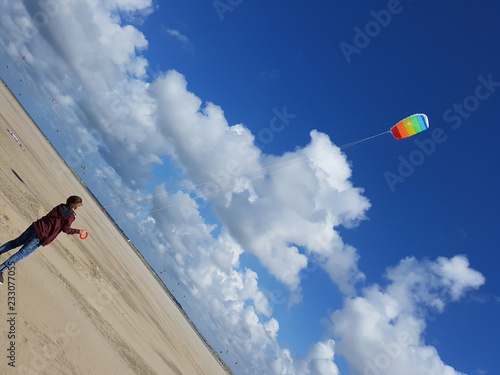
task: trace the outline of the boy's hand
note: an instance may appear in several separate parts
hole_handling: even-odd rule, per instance
[[[82,239],[86,239],[88,235],[88,234],[89,233],[84,230],[80,230],[80,238]]]

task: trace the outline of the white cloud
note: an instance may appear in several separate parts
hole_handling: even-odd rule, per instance
[[[304,361],[307,366],[304,373],[307,373],[321,375],[338,375],[339,371],[337,367],[334,362],[335,350],[335,342],[330,339],[320,342],[311,345],[308,351],[308,356]]]
[[[166,29],[166,32],[182,43],[188,43],[189,41],[187,37],[179,32],[178,30],[172,29]]]
[[[333,146],[326,135],[312,131],[310,145],[279,157],[265,155],[253,144],[254,136],[242,125],[229,126],[221,108],[211,103],[202,106],[202,101],[188,90],[184,77],[177,72],[172,71],[156,81],[152,95],[161,105],[158,109],[158,119],[163,136],[175,145],[175,154],[189,177],[198,184],[211,181],[199,189],[206,198],[211,200],[215,210],[232,235],[246,251],[253,252],[275,277],[296,292],[300,292],[300,271],[306,267],[310,255],[317,253],[325,260],[324,267],[343,291],[353,292],[352,286],[363,277],[356,265],[358,257],[354,248],[344,245],[334,227],[342,225],[351,227],[364,217],[364,213],[370,206],[361,189],[354,188],[348,179],[351,173],[345,157],[337,147]],[[245,176],[244,171],[257,171]],[[274,171],[266,177],[262,177],[270,170]]]
[[[436,268],[436,272],[443,277],[443,281],[450,289],[450,293],[453,300],[457,300],[469,289],[474,289],[484,284],[485,280],[484,276],[480,273],[469,268],[469,263],[467,258],[463,256],[457,256],[450,260],[443,258],[438,258]]]
[[[147,234],[148,247],[156,249],[155,262],[158,266],[166,264],[174,293],[184,305],[184,292],[178,294],[181,289],[187,291],[189,300],[196,301],[191,308],[193,318],[208,337],[213,337],[213,332],[217,332],[217,338],[213,343],[216,347],[224,350],[228,349],[232,358],[238,363],[241,374],[253,374],[257,372],[264,374],[329,374],[330,369],[336,369],[334,362],[334,341],[328,340],[312,345],[306,358],[293,358],[287,349],[282,349],[278,343],[279,322],[271,316],[272,311],[269,300],[259,286],[257,273],[247,268],[238,271],[239,258],[243,251],[239,244],[223,228],[219,236],[213,236],[214,226],[206,224],[199,212],[196,203],[185,193],[166,194],[163,187],[157,187],[153,199],[152,220],[143,220],[139,230]],[[196,320],[199,315],[202,319]]]
[[[418,261],[414,258],[406,258],[395,267],[388,269],[387,276],[391,282],[385,290],[377,285],[366,288],[362,296],[348,298],[343,308],[331,315],[331,330],[338,339],[337,346],[340,354],[344,355],[357,373],[365,375],[398,375],[403,373],[409,375],[455,375],[462,374],[443,362],[435,348],[425,343],[423,334],[427,315],[433,311],[441,312],[446,304],[457,299],[457,289],[463,296],[463,291],[477,288],[484,283],[484,279],[480,273],[468,267],[468,260],[460,255],[450,259],[438,258],[435,262],[425,261]]]

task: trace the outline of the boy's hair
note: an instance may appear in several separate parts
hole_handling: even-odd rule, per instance
[[[66,204],[69,208],[73,209],[74,208],[79,204],[82,204],[82,198],[78,196],[71,196],[67,198]]]

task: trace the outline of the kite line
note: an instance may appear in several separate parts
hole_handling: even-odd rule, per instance
[[[245,181],[252,181],[259,178],[264,177],[291,167],[303,164],[311,159],[311,154],[296,158],[245,172],[217,179],[214,179],[197,184],[189,185],[161,193],[150,195],[136,199],[121,202],[104,206],[101,207],[105,209],[118,206],[129,203],[132,203],[164,195],[172,194],[181,191],[188,190],[192,190],[198,187],[209,184],[222,182],[227,180],[234,179],[254,173],[273,168],[278,166],[285,165],[285,166],[265,173]],[[351,142],[341,146],[336,146],[341,150],[380,136],[388,133],[391,131],[386,131],[357,141]],[[209,193],[198,196],[192,199],[200,198],[241,184],[241,182]],[[327,152],[326,151],[315,155],[321,155]],[[290,165],[285,164],[294,163]]]
[[[312,154],[308,154],[294,159],[281,162],[264,167],[234,175],[186,186],[157,194],[153,194],[133,200],[125,201],[101,207],[103,209],[117,206],[128,203],[138,202],[142,200],[149,199],[159,196],[167,195],[186,190],[192,190],[201,186],[213,183],[218,183],[266,170],[279,166],[282,167],[268,171],[255,177],[239,182],[202,194],[152,210],[129,217],[125,219],[115,221],[105,226],[109,226],[126,221],[158,211],[182,204],[201,198],[206,198],[209,196],[245,183],[262,178],[283,170],[306,163],[311,160]],[[389,133],[393,135],[396,140],[406,138],[425,130],[429,127],[428,119],[426,115],[422,114],[415,114],[404,119],[387,131],[339,146],[338,149],[342,150]],[[326,151],[315,155],[316,156],[326,153]]]

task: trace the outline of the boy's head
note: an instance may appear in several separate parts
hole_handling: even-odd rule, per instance
[[[66,206],[70,207],[69,208],[74,210],[77,209],[82,206],[82,198],[78,196],[69,196],[66,202]]]

